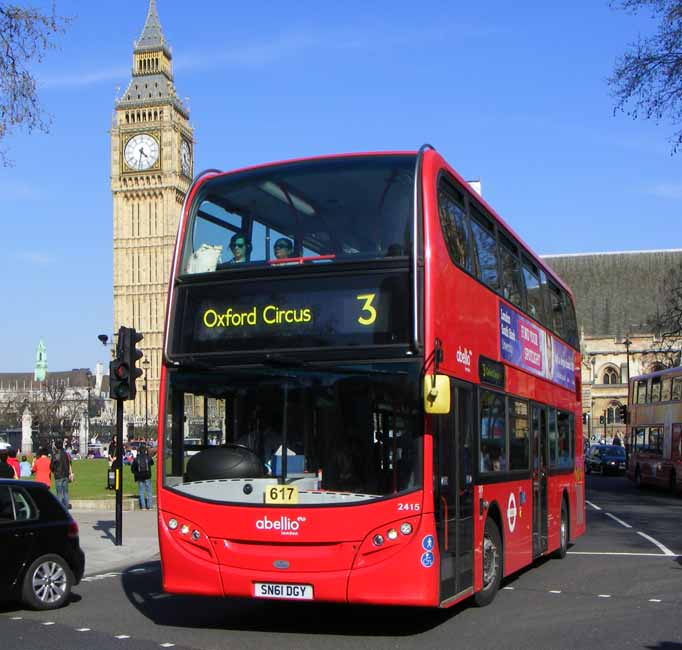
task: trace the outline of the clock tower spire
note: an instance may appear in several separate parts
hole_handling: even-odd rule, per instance
[[[145,336],[140,346],[150,365],[146,366],[148,391],[147,401],[141,389],[134,403],[126,403],[128,420],[144,423],[146,402],[148,419],[154,423],[158,410],[158,382],[160,373],[167,284],[181,205],[191,180],[193,151],[193,130],[189,122],[189,111],[177,95],[174,84],[171,49],[164,36],[159,19],[156,0],[150,0],[141,36],[134,42],[132,76],[124,93],[116,99],[111,135],[111,186],[113,198],[113,271],[114,333],[122,325],[134,327]]]

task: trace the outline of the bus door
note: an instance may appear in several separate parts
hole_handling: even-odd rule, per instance
[[[451,379],[451,409],[448,415],[434,416],[436,438],[434,446],[435,498],[436,525],[440,557],[440,603],[460,594],[473,586],[473,501],[472,452],[474,421],[474,392],[472,386]]]
[[[532,468],[533,514],[533,556],[537,557],[547,550],[548,507],[547,502],[547,474],[548,434],[547,408],[537,405],[532,405],[532,437],[533,443]]]

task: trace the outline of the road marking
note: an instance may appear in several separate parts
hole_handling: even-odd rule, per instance
[[[42,625],[46,626],[50,626],[55,624],[54,622],[48,621],[44,621],[46,622],[42,622]]]
[[[628,524],[614,515],[608,512],[603,513],[623,526],[630,529],[633,527],[629,524]]]
[[[601,512],[602,508],[598,506],[587,500],[584,502],[586,503],[596,510]]]
[[[131,637],[128,635],[115,635],[115,638],[120,639],[128,639]]]
[[[168,642],[160,644],[160,647],[164,647],[165,648],[169,647],[173,647],[176,645],[173,643]]]
[[[9,620],[23,620],[23,617],[19,616],[14,616]]]
[[[560,594],[562,593],[561,590],[551,590],[547,593],[556,594]]]
[[[663,552],[665,556],[670,557],[676,557],[678,556],[669,549],[659,542],[650,536],[640,531],[637,531],[637,534],[643,537],[658,547]]]
[[[82,578],[81,582],[91,582],[122,575],[122,573],[118,572],[111,572],[89,576]]]
[[[76,628],[76,631],[79,632],[84,632],[91,631],[91,628],[87,628],[88,627],[84,628]]]
[[[510,586],[506,586],[502,589],[507,590],[514,590],[515,588]]]
[[[648,602],[658,603],[662,602],[661,599],[652,599],[654,598],[650,599],[649,600]]]
[[[608,594],[598,594],[598,597],[601,598],[609,598],[612,596]]]
[[[629,556],[652,557],[658,558],[679,557],[674,554],[670,556],[658,553],[647,553],[625,552],[590,552],[568,551],[568,554],[577,555],[591,555],[614,556]]]

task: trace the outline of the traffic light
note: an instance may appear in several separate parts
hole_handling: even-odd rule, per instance
[[[127,366],[129,371],[127,376],[128,382],[129,395],[128,399],[135,399],[136,393],[136,379],[144,373],[141,369],[136,367],[138,360],[143,357],[143,353],[135,347],[144,337],[133,328],[121,327],[119,331],[119,338],[122,342],[122,359]]]
[[[599,422],[600,424],[604,424],[605,422],[605,417],[604,415],[600,415],[599,418]]]
[[[137,362],[144,354],[135,345],[143,339],[143,335],[138,333],[132,328],[121,326],[119,330],[116,351],[116,358],[110,362],[110,397],[119,400],[130,400],[136,397],[136,379],[142,375],[143,371],[136,367]]]
[[[622,405],[618,406],[618,415],[619,421],[623,423],[627,423],[628,414],[626,405]]]

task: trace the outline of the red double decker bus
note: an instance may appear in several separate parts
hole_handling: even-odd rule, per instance
[[[575,313],[570,292],[432,147],[424,146],[419,152],[343,155],[278,163],[226,173],[210,171],[196,177],[183,207],[172,270],[164,348],[159,425],[159,532],[164,590],[175,593],[445,607],[473,595],[480,605],[491,602],[503,578],[548,553],[565,554],[569,541],[585,530],[579,367]]]
[[[666,488],[674,495],[682,491],[682,366],[633,377],[630,381],[628,412],[629,433],[625,442],[628,452],[627,476],[638,486],[649,485]]]

